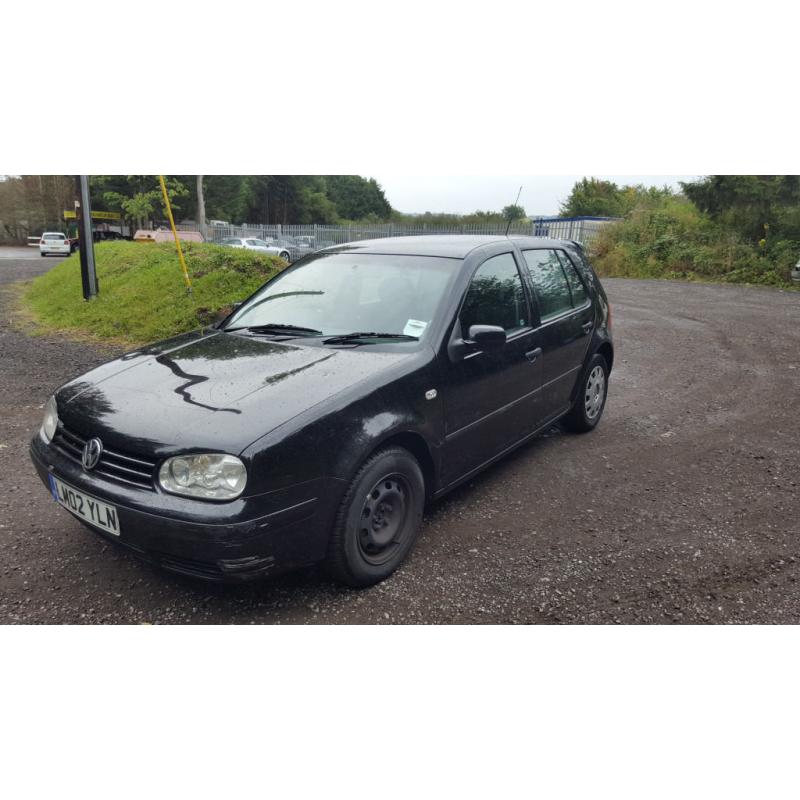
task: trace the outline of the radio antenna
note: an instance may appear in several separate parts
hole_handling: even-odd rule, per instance
[[[510,216],[509,218],[504,236],[508,237],[508,234],[512,220]],[[519,198],[523,187],[522,184],[519,189],[518,194],[515,201],[514,206],[518,205]]]

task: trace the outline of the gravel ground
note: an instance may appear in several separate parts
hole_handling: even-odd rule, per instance
[[[800,438],[797,413],[800,396],[800,292],[617,279],[604,282],[613,305],[617,355],[604,419],[595,432],[579,437],[554,428],[430,509],[418,544],[406,564],[389,580],[364,592],[339,588],[313,569],[242,587],[210,586],[157,571],[99,539],[53,503],[36,476],[27,456],[27,443],[40,424],[42,403],[57,384],[115,354],[109,350],[54,338],[28,337],[10,326],[8,283],[32,276],[56,264],[34,252],[0,259],[0,622],[31,623],[245,623],[349,622],[354,623],[615,623],[800,622]]]

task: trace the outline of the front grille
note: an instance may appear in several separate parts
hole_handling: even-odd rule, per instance
[[[154,491],[153,478],[155,462],[137,456],[133,456],[104,448],[100,460],[91,472],[117,482]],[[52,443],[61,453],[75,462],[81,465],[83,449],[87,439],[59,424]]]

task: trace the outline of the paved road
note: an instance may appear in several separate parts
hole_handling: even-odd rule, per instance
[[[335,587],[314,569],[246,587],[210,587],[159,572],[100,540],[52,503],[27,460],[27,441],[40,424],[42,402],[56,385],[111,353],[56,338],[30,338],[9,327],[8,299],[0,316],[0,350],[3,390],[0,394],[0,622],[444,622],[529,623],[562,622],[800,622],[800,416],[800,293],[735,287],[615,280],[605,282],[613,305],[618,352],[605,417],[595,433],[578,437],[553,429],[429,510],[421,537],[407,564],[385,584],[360,592]],[[38,259],[0,261],[0,283],[27,277],[54,263]]]
[[[38,247],[22,246],[9,247],[3,245],[0,249],[0,263],[4,260],[9,260],[13,262],[21,260],[41,260],[43,263],[51,259],[55,261],[56,259],[61,260],[61,258],[56,256],[51,256],[41,257]],[[46,266],[53,266],[53,263]]]

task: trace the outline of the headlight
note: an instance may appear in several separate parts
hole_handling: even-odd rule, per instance
[[[206,499],[223,500],[235,499],[243,492],[246,482],[246,468],[240,459],[232,455],[218,454],[201,454],[168,458],[159,469],[159,482],[162,488],[171,493]]]
[[[40,431],[42,438],[49,444],[56,432],[58,422],[57,407],[54,396],[51,395],[45,404],[45,408],[43,422]]]

